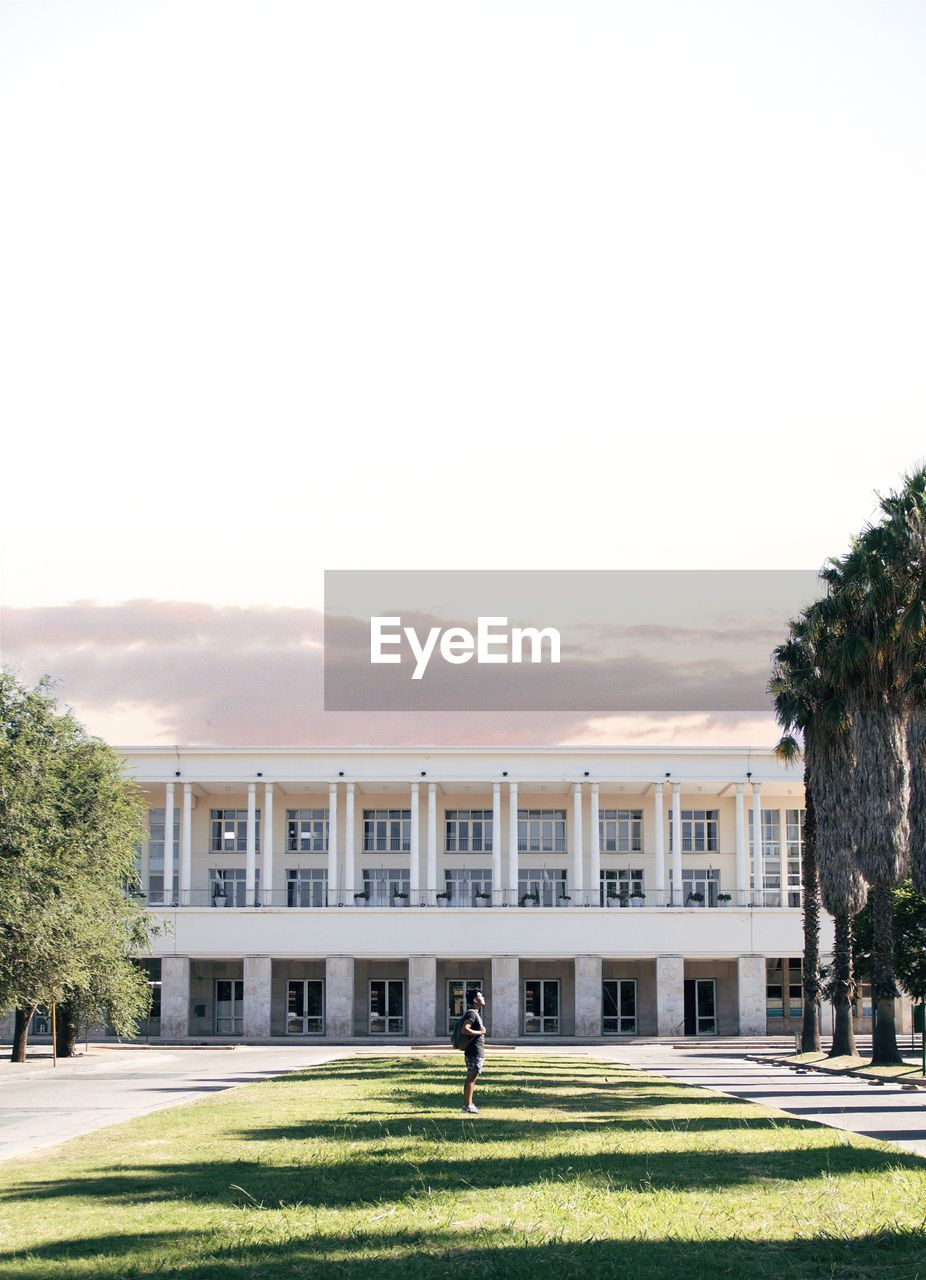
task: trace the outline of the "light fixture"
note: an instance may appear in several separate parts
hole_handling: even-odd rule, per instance
[[[260,771],[258,771],[256,775],[258,778],[262,778],[263,776],[262,772]]]

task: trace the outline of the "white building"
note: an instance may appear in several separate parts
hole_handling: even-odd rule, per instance
[[[149,1033],[172,1039],[213,1037],[444,1040],[468,984],[486,993],[490,1034],[502,1042],[552,1037],[760,1035],[800,1029],[800,865],[804,806],[800,769],[781,765],[768,750],[664,748],[138,748],[124,749],[128,774],[142,786],[149,806],[149,836],[140,853],[140,877],[151,911],[168,925],[146,963],[156,996]],[[830,921],[824,920],[823,951],[830,946]]]

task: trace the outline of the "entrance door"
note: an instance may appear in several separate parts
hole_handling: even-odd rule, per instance
[[[716,1016],[716,998],[715,979],[695,979],[684,982],[685,1035],[704,1035],[717,1033]]]
[[[241,1035],[243,1031],[243,979],[215,979],[215,1033],[219,1035]]]
[[[404,1011],[404,980],[371,980],[370,985],[369,1018],[369,1030],[371,1034],[388,1034],[403,1035],[405,1026]]]
[[[558,1035],[560,1030],[560,1017],[559,980],[527,980],[524,986],[524,1034],[535,1034]]]
[[[451,1032],[456,1022],[466,1010],[466,1004],[465,995],[466,991],[474,988],[480,990],[482,989],[482,979],[478,978],[471,979],[447,979],[447,1000],[448,1016],[446,1029],[448,1034]]]
[[[287,1034],[324,1034],[323,983],[320,979],[288,980]]]

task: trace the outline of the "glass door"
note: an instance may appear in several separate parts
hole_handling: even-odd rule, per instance
[[[287,1034],[324,1034],[323,980],[318,979],[312,980],[288,980],[287,1023]]]
[[[636,1006],[636,980],[604,980],[603,985],[603,1018],[602,1022],[604,1034],[637,1034]]]
[[[559,980],[527,980],[524,987],[524,1034],[541,1034],[554,1035],[559,1034],[560,1024],[559,1007]]]
[[[243,1031],[243,979],[215,979],[215,1033],[219,1035],[241,1035]]]
[[[447,983],[447,1006],[448,1010],[447,1033],[451,1032],[457,1020],[466,1010],[466,991],[474,988],[482,990],[482,979],[477,977],[472,979],[449,979]]]
[[[696,1034],[716,1034],[716,1002],[715,981],[711,979],[695,979],[695,998]]]
[[[369,1016],[369,1034],[404,1034],[404,980],[371,980],[370,985]]]

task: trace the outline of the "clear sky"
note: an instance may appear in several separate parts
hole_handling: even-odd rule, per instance
[[[17,611],[138,601],[239,609],[319,609],[323,568],[814,567],[841,549],[901,472],[926,455],[926,147],[926,9],[919,3],[786,2],[370,3],[40,3],[0,0],[0,222],[5,619],[16,636]],[[125,671],[91,699],[85,667],[33,637],[25,649],[6,642],[8,660],[66,667],[63,690],[94,724],[135,737],[179,733],[186,720],[147,697],[136,724]],[[87,615],[70,649],[93,648],[96,679],[116,650]]]

